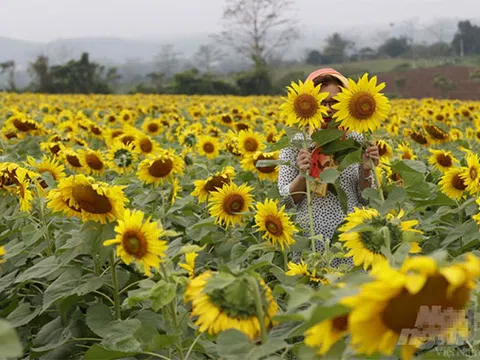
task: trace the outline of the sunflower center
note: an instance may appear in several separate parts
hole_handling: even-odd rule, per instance
[[[135,141],[135,137],[131,135],[126,135],[122,137],[121,141],[126,145],[127,145]]]
[[[101,195],[96,192],[91,186],[87,185],[76,185],[72,190],[72,195],[75,200],[80,208],[84,211],[94,214],[103,214],[108,213],[112,210],[112,206],[109,200],[105,195]]]
[[[444,167],[451,167],[452,165],[452,158],[448,155],[442,154],[438,154],[436,158],[438,164],[439,164]]]
[[[434,125],[429,125],[425,127],[425,129],[431,137],[432,136],[434,139],[439,140],[444,140],[448,139],[448,134],[436,126]]]
[[[262,173],[272,173],[276,171],[277,167],[275,166],[269,166],[267,167],[261,167],[257,168],[258,171]],[[272,158],[268,156],[264,156],[263,154],[260,154],[254,162],[254,166],[256,167],[257,162],[260,160],[268,160]]]
[[[417,132],[413,132],[410,137],[416,142],[422,145],[424,145],[428,143],[428,139],[422,134]]]
[[[142,138],[139,142],[141,150],[144,153],[149,153],[152,151],[153,147],[153,145],[149,138]]]
[[[376,103],[374,98],[371,94],[364,92],[360,92],[353,95],[353,96],[349,103],[349,111],[352,116],[360,120],[364,120],[369,118],[375,113],[376,107]]]
[[[348,314],[345,315],[336,317],[332,320],[332,322],[333,328],[338,331],[346,331],[348,327]]]
[[[249,125],[244,123],[238,123],[237,122],[236,127],[238,131],[244,130],[248,130],[249,129]]]
[[[386,154],[387,152],[387,146],[385,144],[381,143],[377,143],[377,146],[379,151],[379,155],[382,156]]]
[[[412,155],[409,151],[404,151],[402,155],[402,159],[411,159]]]
[[[454,290],[450,297],[446,296],[449,284],[447,280],[441,275],[436,275],[429,278],[421,290],[412,296],[405,288],[396,296],[389,301],[381,315],[382,320],[386,327],[399,334],[405,329],[414,329],[421,306],[427,306],[430,308],[433,306],[440,306],[441,310],[446,311],[449,307],[457,310],[462,309],[466,304],[470,297],[470,290],[465,286],[461,286]],[[431,324],[421,324],[431,329],[445,330]]]
[[[91,168],[95,170],[102,170],[104,166],[104,165],[100,158],[96,155],[92,153],[91,154],[87,154],[85,158],[86,160],[87,165]]]
[[[251,152],[255,152],[257,149],[259,145],[256,139],[252,138],[249,138],[244,141],[244,147],[246,151]]]
[[[121,130],[114,130],[113,132],[112,130],[111,137],[114,138],[115,138],[123,134],[123,131]]]
[[[299,94],[295,99],[293,105],[295,114],[301,118],[309,118],[313,117],[317,113],[318,107],[318,103],[317,99],[313,96],[309,94]]]
[[[147,254],[148,250],[148,243],[142,233],[137,231],[131,230],[126,232],[123,236],[122,241],[122,246],[128,254],[133,256],[138,259],[142,258]]]
[[[95,126],[91,126],[91,128],[90,128],[92,133],[96,135],[101,135],[101,131],[100,128],[99,128]]]
[[[120,149],[114,152],[114,162],[117,167],[125,168],[131,165],[131,164],[133,160],[133,156],[131,152],[129,150],[125,149]]]
[[[159,128],[158,124],[154,123],[149,123],[151,124],[148,124],[147,128],[149,132],[156,133],[159,129]]]
[[[82,167],[82,165],[80,163],[79,158],[75,155],[67,155],[66,158],[68,162],[72,167],[77,167],[75,168]]]
[[[232,119],[230,115],[226,114],[227,115],[222,115],[221,119],[223,123],[227,124],[231,124],[233,120]]]
[[[236,318],[245,319],[256,315],[256,310],[254,298],[249,290],[250,287],[247,278],[241,278],[221,289],[215,289],[208,293],[210,299],[214,304],[231,318]],[[262,295],[262,301],[265,301],[265,297]]]
[[[270,233],[275,236],[281,236],[283,233],[283,227],[281,219],[277,217],[272,215],[268,215],[265,220],[265,226],[269,233]]]
[[[460,176],[461,175],[457,174],[452,178],[452,186],[456,189],[461,191],[465,190],[467,186],[464,181]]]
[[[30,130],[30,129],[27,124],[16,118],[13,120],[13,124],[19,131],[26,132]]]
[[[470,178],[473,180],[475,180],[476,179],[478,175],[477,170],[473,167],[471,167],[469,171]]]
[[[245,201],[242,195],[238,194],[231,194],[224,199],[223,204],[223,208],[226,213],[230,215],[234,215],[242,210],[245,203]]]
[[[158,178],[162,178],[170,174],[173,169],[173,162],[171,159],[167,158],[166,159],[162,159],[156,160],[152,163],[148,169],[149,174],[154,177]]]
[[[219,175],[220,176],[215,176],[206,182],[204,189],[208,191],[209,193],[218,191],[218,189],[223,187],[223,185],[229,183],[230,179],[228,175],[223,176]]]
[[[215,151],[215,147],[212,143],[208,142],[204,143],[202,147],[205,152],[208,153],[213,153]]]

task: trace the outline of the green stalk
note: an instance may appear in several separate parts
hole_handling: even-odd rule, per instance
[[[116,271],[116,267],[115,254],[113,250],[111,252],[111,263],[112,277],[113,293],[115,308],[115,315],[117,320],[121,320],[120,306],[119,295],[118,280]]]
[[[378,175],[375,168],[375,164],[371,158],[369,159],[370,165],[371,171],[372,171],[375,184],[377,190],[379,194],[379,196],[382,202],[386,201],[385,200],[382,189],[380,179],[379,181]],[[367,147],[370,142],[370,136],[368,136],[372,134],[365,134],[364,137],[364,144],[365,148]]]
[[[311,241],[311,248],[312,252],[316,252],[315,241],[314,237],[315,235],[314,228],[313,213],[311,199],[310,185],[310,181],[307,176],[306,179],[306,189],[307,201],[309,220],[309,225]],[[308,150],[307,135],[305,129],[303,131],[303,146],[304,150]]]
[[[251,287],[252,289],[255,302],[257,317],[260,325],[261,333],[261,343],[264,344],[267,342],[267,333],[265,323],[265,316],[263,308],[261,299],[260,286],[258,281],[253,277],[250,278]]]

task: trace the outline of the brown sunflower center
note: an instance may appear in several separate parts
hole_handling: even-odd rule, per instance
[[[211,142],[208,142],[204,143],[202,147],[205,152],[209,154],[209,153],[213,153],[215,151],[215,147]]]
[[[412,153],[411,155],[410,151],[404,151],[402,155],[402,159],[411,159],[412,157]]]
[[[170,174],[173,169],[173,162],[171,159],[167,158],[166,159],[162,159],[156,160],[152,163],[148,169],[149,174],[154,177],[158,178],[162,178]]]
[[[204,186],[204,189],[208,191],[209,193],[218,191],[218,189],[223,187],[223,185],[229,183],[230,179],[228,175],[223,176],[219,175],[220,176],[215,176],[208,180]]]
[[[59,153],[60,149],[61,150],[59,145],[57,144],[54,145],[49,147],[49,148],[51,152],[51,153],[55,155]]]
[[[66,159],[71,166],[77,168],[83,166],[80,163],[79,158],[75,155],[68,155],[67,154]]]
[[[121,130],[114,130],[113,132],[112,130],[111,137],[114,138],[115,138],[123,134],[124,132]]]
[[[388,149],[387,148],[386,144],[382,143],[377,143],[377,146],[379,151],[379,155],[382,156],[386,154]]]
[[[101,159],[95,154],[94,153],[89,153],[91,154],[87,154],[85,157],[86,162],[89,167],[94,170],[102,170],[104,166],[104,165]]]
[[[244,130],[248,130],[249,129],[249,125],[245,123],[238,123],[237,122],[236,127],[238,131]]]
[[[252,138],[247,138],[244,142],[244,147],[246,151],[250,152],[254,152],[258,149],[259,145],[256,139]]]
[[[145,137],[140,140],[139,143],[141,150],[144,153],[150,153],[153,149],[153,144],[150,139]]]
[[[340,316],[334,318],[332,321],[333,328],[338,331],[346,331],[348,327],[348,314]]]
[[[297,116],[301,118],[308,118],[313,117],[317,113],[318,107],[318,103],[317,99],[313,96],[309,94],[300,94],[294,101],[294,111]]]
[[[376,108],[376,104],[375,100],[371,94],[364,92],[361,92],[354,94],[349,103],[349,111],[352,116],[360,120],[364,120],[370,118],[375,112]]]
[[[471,167],[469,171],[470,178],[473,180],[475,180],[476,179],[478,175],[477,170],[473,167]]]
[[[121,141],[126,145],[127,145],[135,141],[135,137],[131,135],[126,135],[122,137]]]
[[[226,213],[230,215],[234,215],[242,210],[245,203],[245,201],[242,195],[240,194],[235,194],[235,193],[226,197],[223,201],[223,209]]]
[[[269,166],[267,167],[258,167],[257,170],[262,173],[266,173],[266,174],[275,172],[277,168],[276,166]],[[271,157],[265,156],[262,154],[260,154],[254,162],[254,166],[256,167],[257,162],[261,160],[267,160],[271,159]]]
[[[413,140],[418,143],[422,145],[426,145],[428,143],[428,139],[422,134],[417,132],[413,132],[410,136],[412,140]]]
[[[97,135],[101,135],[101,129],[99,127],[92,125],[90,129],[93,134]]]
[[[87,185],[78,185],[73,187],[72,194],[73,198],[74,198],[81,210],[94,214],[104,214],[108,213],[112,210],[112,206],[109,200],[105,195],[101,195],[96,192],[91,186]]]
[[[154,123],[149,123],[151,124],[148,124],[147,128],[149,132],[156,133],[159,129],[159,128],[158,124]]]
[[[19,131],[26,132],[30,130],[31,130],[27,123],[25,123],[20,120],[16,118],[13,120],[13,124]]]
[[[222,115],[221,119],[223,123],[227,124],[231,124],[233,120],[232,119],[230,115],[226,114],[227,115]]]
[[[465,190],[467,186],[464,181],[460,176],[461,175],[457,174],[452,178],[452,186],[456,189],[461,191]]]
[[[438,164],[444,167],[451,167],[452,165],[452,158],[448,155],[442,154],[438,154],[436,158]]]
[[[444,140],[448,139],[448,134],[436,126],[434,125],[429,125],[425,127],[425,129],[428,133],[433,138],[437,140]]]
[[[420,312],[420,306],[426,306],[430,307],[438,306],[445,311],[449,308],[458,310],[463,308],[469,300],[470,294],[470,290],[465,286],[461,286],[454,290],[450,297],[447,296],[447,291],[449,284],[447,280],[441,275],[436,275],[428,279],[422,289],[417,293],[412,295],[405,289],[389,301],[381,315],[382,320],[386,327],[399,334],[405,329],[412,329],[416,328],[417,319]],[[445,329],[432,326],[435,324],[421,324],[424,326],[435,328],[440,331]],[[432,318],[432,323],[436,320]]]
[[[123,236],[122,241],[122,246],[128,254],[133,256],[138,259],[142,258],[147,254],[148,250],[148,243],[145,238],[142,234],[136,231],[131,230],[126,232]]]
[[[265,226],[269,233],[270,233],[275,236],[279,236],[283,234],[283,227],[281,219],[277,217],[272,215],[268,215],[265,220]]]

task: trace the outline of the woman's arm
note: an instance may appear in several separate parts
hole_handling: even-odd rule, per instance
[[[279,158],[280,159],[296,165],[296,167],[289,165],[280,165],[278,185],[279,192],[282,197],[282,202],[289,206],[293,206],[301,201],[305,194],[303,194],[306,190],[306,179],[300,172],[300,170],[305,171],[309,169],[311,162],[311,154],[305,150],[300,150],[293,148],[286,148],[281,150]]]

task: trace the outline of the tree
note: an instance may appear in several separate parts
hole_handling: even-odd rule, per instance
[[[35,90],[42,93],[46,93],[53,92],[52,76],[49,70],[49,58],[45,55],[42,54],[37,57],[35,61],[29,64],[28,72],[33,79],[32,85]]]
[[[474,54],[480,54],[480,27],[472,25],[470,21],[460,21],[458,24],[458,29],[452,41],[452,46],[454,49],[456,54],[459,54],[460,56]]]
[[[160,51],[155,58],[156,72],[164,74],[165,79],[171,79],[175,73],[179,70],[179,56],[182,54],[175,50],[175,46],[172,44],[166,44],[161,47]]]
[[[223,58],[224,54],[217,48],[211,44],[205,44],[200,46],[198,50],[195,54],[193,59],[195,65],[198,70],[206,73],[211,72],[214,67],[218,65],[219,61]]]
[[[340,63],[344,62],[347,58],[347,49],[354,47],[354,42],[342,37],[339,33],[334,33],[326,39],[326,45],[323,51],[323,63],[327,64],[336,63]]]
[[[232,49],[238,54],[250,59],[258,68],[268,63],[273,56],[277,55],[289,45],[298,37],[296,26],[291,14],[292,8],[294,1],[290,0],[227,0],[227,4],[223,13],[223,31],[214,37],[217,42]]]
[[[409,41],[407,37],[403,36],[398,38],[394,37],[388,39],[379,47],[378,52],[389,56],[393,58],[399,57],[407,52],[410,48]]]
[[[0,74],[4,74],[7,73],[7,81],[8,85],[7,90],[10,91],[16,91],[15,76],[15,63],[14,59],[9,61],[3,62],[0,63]]]
[[[307,55],[305,61],[307,64],[314,65],[320,65],[322,62],[322,55],[319,51],[315,50],[311,50],[307,52]]]

